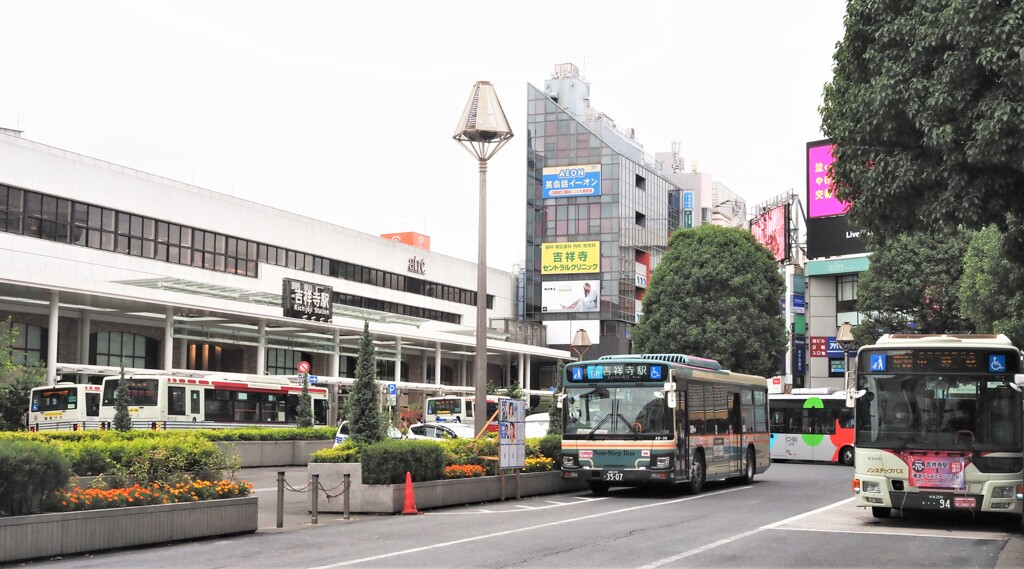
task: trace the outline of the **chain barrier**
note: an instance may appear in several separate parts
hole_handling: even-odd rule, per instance
[[[278,486],[277,505],[277,528],[283,528],[284,491],[296,493],[311,493],[311,524],[316,525],[318,521],[318,499],[321,492],[330,500],[340,497],[344,497],[344,519],[349,519],[349,499],[350,479],[348,474],[344,475],[342,482],[331,488],[326,488],[319,480],[319,475],[314,474],[304,487],[297,488],[285,480],[285,471],[279,471],[277,481]],[[335,493],[331,493],[339,489],[342,491]]]

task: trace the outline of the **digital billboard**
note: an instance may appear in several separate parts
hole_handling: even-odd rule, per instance
[[[849,203],[841,201],[836,197],[834,185],[828,170],[834,160],[833,155],[834,144],[827,140],[807,143],[807,192],[808,219],[831,216],[836,216],[845,214],[849,207]]]
[[[541,244],[542,252],[542,274],[572,274],[595,273],[600,271],[600,242],[596,241],[581,242],[545,243]]]
[[[783,262],[788,259],[790,246],[788,242],[789,230],[789,204],[781,204],[769,210],[751,222],[750,229],[756,240],[771,251],[776,261]]]
[[[596,279],[585,281],[546,281],[542,283],[542,304],[541,311],[545,313],[574,312],[594,312],[600,309],[600,281]]]
[[[847,216],[841,216],[813,219],[808,219],[806,228],[807,234],[807,254],[809,260],[846,255],[861,254],[867,251],[865,243],[860,237],[860,230],[849,225]]]
[[[601,196],[601,168],[600,164],[583,165],[551,167],[543,167],[542,180],[542,198],[559,198],[589,196]]]

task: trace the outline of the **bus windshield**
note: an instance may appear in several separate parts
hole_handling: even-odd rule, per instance
[[[1020,451],[1022,447],[1022,433],[1011,426],[1021,424],[1021,409],[1019,395],[1004,377],[969,375],[889,375],[861,374],[861,387],[867,391],[857,402],[858,430],[855,443],[861,448],[880,448],[988,451]]]
[[[129,405],[138,406],[149,406],[158,405],[157,396],[159,383],[159,379],[147,379],[127,378]],[[120,379],[106,379],[103,384],[103,406],[115,406],[115,391]]]
[[[671,436],[671,420],[664,396],[663,385],[647,387],[606,387],[592,388],[572,387],[566,388],[566,396],[563,403],[566,420],[564,433],[567,438],[585,438],[595,435],[655,436],[666,437]]]
[[[31,409],[35,412],[56,411],[60,411],[76,409],[78,404],[76,391],[69,388],[57,388],[55,389],[37,390],[32,393]]]

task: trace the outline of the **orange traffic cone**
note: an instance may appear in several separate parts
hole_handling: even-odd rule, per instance
[[[422,514],[416,509],[413,485],[412,483],[411,472],[407,471],[405,487],[403,515],[413,515]]]

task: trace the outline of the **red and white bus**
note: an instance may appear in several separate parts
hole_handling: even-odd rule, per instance
[[[794,388],[790,394],[769,394],[770,410],[770,447],[772,460],[793,460],[837,463],[848,466],[854,466],[854,409],[846,406],[847,397],[846,392],[831,388]]]
[[[475,418],[475,397],[459,395],[445,395],[436,397],[430,397],[426,399],[425,406],[424,422],[459,422],[473,425]],[[495,395],[487,397],[486,416],[492,420],[488,424],[488,432],[498,432],[498,420],[496,416],[500,401],[509,398]]]

